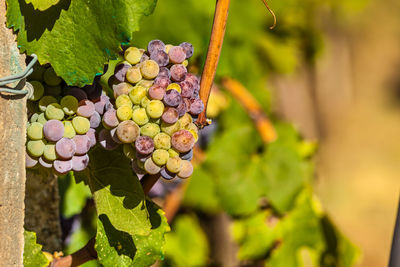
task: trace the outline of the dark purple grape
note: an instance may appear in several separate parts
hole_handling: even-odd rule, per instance
[[[108,109],[103,115],[103,119],[102,119],[104,126],[109,128],[113,128],[119,125],[119,121],[116,114],[116,110],[114,109]]]
[[[192,44],[187,42],[184,42],[179,45],[181,47],[182,47],[186,54],[186,58],[188,58],[192,57],[193,53],[194,53],[194,49]]]
[[[191,161],[193,157],[193,149],[189,150],[189,151],[184,153],[180,153],[180,155],[179,155],[182,160],[186,160]]]
[[[201,99],[197,98],[195,99],[190,99],[190,105],[189,110],[190,114],[195,115],[199,115],[204,109],[204,104]]]
[[[165,44],[160,40],[153,40],[148,43],[147,50],[150,54],[152,54],[157,51],[165,51]]]
[[[181,93],[182,97],[189,98],[191,98],[193,96],[194,90],[194,85],[190,82],[186,80],[183,81],[178,84],[181,86]]]
[[[94,100],[99,98],[102,94],[102,88],[99,82],[101,77],[102,76],[96,76],[92,85],[87,85],[82,88],[86,93],[87,94],[89,99]]]
[[[171,77],[170,70],[166,67],[160,67],[159,73],[158,76],[164,76],[169,78]]]
[[[170,69],[171,74],[171,78],[174,82],[175,81],[179,82],[184,80],[186,76],[187,71],[186,67],[181,64],[174,64]]]
[[[164,98],[163,99],[165,105],[172,107],[177,107],[182,101],[182,97],[179,92],[173,89],[172,90],[168,90],[165,94]]]
[[[37,165],[38,161],[38,160],[32,157],[27,153],[25,153],[25,162],[26,168],[32,168]]]
[[[151,154],[147,154],[145,155],[141,154],[136,151],[135,153],[136,155],[136,159],[141,162],[144,163],[150,156],[151,158]]]
[[[149,97],[154,100],[161,100],[163,99],[166,92],[164,88],[158,85],[153,85],[153,86],[149,88],[148,93]]]
[[[53,163],[53,167],[55,171],[59,174],[65,174],[72,170],[72,161],[70,160],[55,160]]]
[[[72,139],[66,138],[62,138],[56,143],[55,148],[57,155],[62,159],[70,159],[75,154],[76,150],[77,149],[76,144]]]
[[[82,155],[87,154],[91,146],[91,142],[90,138],[86,135],[75,135],[73,139],[74,143],[76,144],[76,148],[75,155]]]
[[[95,128],[99,127],[99,126],[101,122],[101,117],[99,113],[98,112],[94,112],[92,116],[91,116],[89,120],[90,122],[90,126],[91,128]]]
[[[87,99],[86,99],[79,101],[79,105],[77,110],[77,114],[80,116],[84,117],[89,118],[95,113],[95,106],[93,102]]]
[[[130,64],[126,62],[122,62],[115,67],[114,76],[119,82],[124,82],[126,78],[126,73],[131,66]]]
[[[183,100],[176,108],[178,112],[179,117],[183,116],[188,110],[186,102],[187,102],[189,101],[185,98],[183,98]]]
[[[111,136],[110,131],[106,129],[103,129],[99,132],[98,141],[102,147],[106,150],[113,150],[117,148],[119,144],[114,141]]]
[[[186,80],[194,84],[200,84],[200,82],[197,76],[193,74],[188,72],[187,74],[186,72],[185,79]]]
[[[161,117],[164,122],[171,124],[175,123],[179,118],[179,114],[177,109],[169,107],[167,107],[164,111],[164,112]]]
[[[117,135],[117,128],[117,127],[110,130],[110,134],[112,139],[115,143],[122,144],[122,143],[119,139]]]
[[[75,156],[71,159],[72,165],[72,170],[77,172],[82,171],[88,166],[89,162],[89,157],[86,153],[85,155],[79,156]]]
[[[171,143],[173,148],[175,148],[178,152],[182,153],[190,151],[193,147],[195,143],[195,139],[193,135],[187,130],[180,130],[176,132],[171,136]]]
[[[179,64],[183,62],[186,58],[186,54],[183,48],[179,46],[175,46],[171,47],[168,53],[170,60],[171,63],[175,64]]]
[[[71,87],[73,88],[69,88],[67,92],[67,95],[71,95],[73,96],[79,101],[86,99],[88,99],[86,92],[81,89],[77,87]]]
[[[88,132],[86,134],[90,140],[90,144],[92,148],[93,147],[96,145],[96,133],[95,129],[91,128],[90,128]]]
[[[136,139],[135,144],[136,150],[138,153],[146,155],[152,153],[154,150],[154,142],[152,138],[147,136],[140,136]]]
[[[152,53],[150,53],[150,59],[153,60],[161,67],[167,66],[169,62],[169,58],[168,54],[164,51],[159,50]]]
[[[167,167],[163,166],[160,171],[161,177],[162,177],[167,180],[171,180],[175,178],[176,176],[176,174],[174,173],[169,172],[166,168]]]
[[[52,168],[53,164],[52,162],[47,161],[42,157],[41,156],[38,160],[39,164],[45,168]]]
[[[154,85],[160,86],[165,89],[166,89],[171,82],[169,78],[165,76],[161,76],[159,75],[154,81]]]
[[[56,142],[62,138],[64,134],[64,126],[62,122],[57,120],[48,120],[43,127],[43,131],[45,138],[49,141]]]

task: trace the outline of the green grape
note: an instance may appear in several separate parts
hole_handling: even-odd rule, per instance
[[[53,104],[48,105],[45,112],[46,118],[49,120],[53,120],[51,119],[57,120],[61,120],[63,119],[65,115],[60,105],[56,103],[51,103]]]
[[[90,127],[90,121],[86,118],[80,116],[76,116],[78,117],[73,118],[72,123],[74,130],[75,128],[76,133],[81,135],[85,134],[89,131]]]
[[[44,73],[43,77],[44,81],[47,85],[54,86],[59,85],[61,82],[62,81],[60,77],[58,77],[53,68],[49,67]]]
[[[143,108],[138,108],[133,111],[132,118],[133,121],[140,126],[144,125],[149,122],[149,117],[148,117],[145,109]]]
[[[42,139],[40,140],[32,140],[28,141],[26,147],[29,154],[30,155],[34,157],[39,157],[43,154],[45,146],[46,145],[44,140]]]
[[[123,147],[123,152],[126,157],[132,160],[135,160],[136,156],[136,152],[134,146],[133,148],[132,144],[124,144]]]
[[[154,138],[154,145],[156,149],[162,149],[167,150],[171,148],[171,138],[170,136],[166,134],[161,132],[162,133],[157,134]],[[178,155],[179,157],[179,154]]]
[[[146,107],[146,111],[150,118],[159,118],[162,116],[164,109],[164,104],[159,100],[151,100]]]
[[[156,165],[150,156],[145,162],[144,164],[144,168],[146,172],[152,175],[159,173],[161,169],[157,164]]]
[[[40,114],[41,113],[33,113],[35,114],[31,114],[33,115],[31,116],[29,121],[32,123],[35,122],[37,122],[38,118]]]
[[[55,144],[51,144],[49,143],[45,145],[43,155],[45,159],[49,161],[53,161],[57,159],[57,156],[55,148]]]
[[[125,105],[123,105],[118,108],[116,112],[117,117],[120,121],[124,121],[129,120],[132,118],[133,111],[131,106]]]
[[[140,64],[140,68],[142,75],[145,79],[153,79],[158,75],[159,71],[159,66],[155,61],[151,60],[145,60]]]
[[[46,109],[48,105],[55,103],[57,103],[57,99],[55,97],[51,96],[44,96],[40,99],[39,103],[39,107],[40,111],[45,112]]]
[[[46,95],[50,95],[56,97],[60,96],[62,93],[62,87],[59,85],[55,86],[45,86],[45,93]]]
[[[134,105],[132,108],[132,110],[135,110],[141,108],[141,106],[139,105]]]
[[[172,83],[168,85],[166,91],[174,89],[175,90],[179,92],[180,94],[182,90],[180,85],[176,83]]]
[[[153,162],[160,166],[165,165],[167,162],[169,158],[169,154],[167,150],[161,149],[157,149],[153,152],[152,156]]]
[[[44,92],[44,88],[42,84],[38,81],[30,81],[29,83],[31,84],[33,88],[33,92],[31,96],[30,94],[29,100],[33,101],[37,101],[38,100],[43,96]]]
[[[142,98],[146,96],[147,92],[147,90],[145,87],[136,85],[129,93],[129,96],[132,102],[135,104],[139,105],[141,102]]]
[[[133,65],[139,63],[143,54],[144,51],[135,47],[129,47],[129,48],[125,50],[124,56],[125,60],[129,62],[129,63]]]
[[[34,140],[38,140],[43,139],[43,126],[41,123],[37,122],[33,122],[27,129],[27,134],[29,138],[29,139]]]
[[[186,67],[188,66],[189,62],[187,59],[185,60],[181,63],[181,64]]]
[[[144,136],[148,136],[152,138],[154,138],[159,132],[160,134],[160,129],[159,125],[158,125],[154,123],[148,123],[144,125],[140,128],[140,134]]]
[[[193,120],[191,115],[189,113],[185,113],[178,121],[180,122],[180,125],[181,129],[186,129],[187,126],[192,123]]]
[[[140,102],[141,107],[146,108],[149,103],[151,100],[146,96],[142,98],[141,103]]]
[[[79,105],[78,101],[74,96],[68,95],[66,96],[65,96],[61,99],[60,104],[63,111],[66,115],[72,115],[76,113]]]
[[[151,87],[154,83],[154,80],[149,80],[143,79],[140,81],[135,85],[140,86],[147,88],[147,89]]]
[[[137,83],[142,80],[142,75],[138,66],[134,66],[128,69],[126,74],[126,78],[129,82],[133,84]]]
[[[169,157],[171,158],[175,157],[179,157],[180,153],[173,148],[169,148],[171,149],[168,149]]]
[[[171,136],[172,136],[172,134],[181,129],[179,119],[177,122],[173,124],[169,124],[164,122],[161,123],[161,128],[162,132],[163,132]]]
[[[127,106],[132,107],[132,102],[129,96],[124,94],[125,95],[121,95],[116,98],[115,104],[117,109],[122,106]]]
[[[37,101],[29,101],[28,99],[27,104],[27,108],[30,113],[37,113],[41,111],[39,108],[38,103]]]
[[[45,116],[45,113],[40,113],[38,117],[37,122],[41,123],[43,126],[47,121],[47,120]]]
[[[63,122],[64,124],[64,133],[63,137],[72,139],[76,134],[75,130],[72,123],[69,121],[65,121]]]
[[[182,168],[182,159],[178,157],[170,157],[167,162],[166,165],[167,170],[173,173],[178,173]]]
[[[36,63],[33,67],[33,71],[28,77],[30,80],[43,81],[43,75],[46,69],[46,68],[42,66],[38,63]]]

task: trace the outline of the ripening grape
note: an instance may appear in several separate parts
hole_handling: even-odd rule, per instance
[[[142,81],[142,75],[139,67],[137,66],[133,66],[127,70],[126,77],[127,81],[129,81],[131,83],[138,83],[141,79]]]
[[[67,138],[63,138],[56,142],[55,148],[57,155],[62,159],[70,159],[76,153],[77,147],[76,143],[71,139]]]
[[[112,109],[108,109],[103,115],[103,117],[102,121],[105,128],[110,129],[115,127],[118,126],[119,122],[116,114],[116,110]]]
[[[135,160],[136,156],[136,152],[134,148],[131,144],[124,144],[123,147],[123,152],[124,154],[128,159]]]
[[[76,114],[77,112],[77,115],[87,118],[89,118],[93,115],[95,111],[95,107],[93,102],[89,100],[86,99],[84,100],[79,101],[79,105]]]
[[[106,150],[113,150],[118,147],[119,144],[114,141],[111,136],[110,131],[106,129],[102,129],[99,133],[98,140],[99,144]]]
[[[27,136],[32,140],[38,140],[43,139],[43,126],[41,123],[37,122],[33,122],[27,129]]]
[[[177,109],[169,107],[167,107],[162,115],[162,120],[166,123],[172,124],[176,122],[179,118],[179,114]]]
[[[129,92],[129,96],[133,104],[135,104],[139,105],[143,97],[145,97],[147,93],[147,91],[145,87],[138,85],[137,85]]]
[[[26,152],[25,155],[25,164],[26,168],[32,168],[37,165],[38,161],[38,160],[32,157]]]
[[[132,117],[133,111],[131,106],[124,105],[124,106],[119,107],[117,110],[117,118],[121,121],[126,121],[131,119]]]
[[[119,144],[122,144],[121,140],[118,138],[117,133],[117,127],[112,129],[111,128],[110,133],[111,137],[114,141],[115,142]]]
[[[149,122],[149,118],[147,114],[145,109],[143,108],[138,108],[133,111],[132,118],[133,121],[140,126],[141,126]]]
[[[91,147],[94,147],[96,144],[96,131],[94,129],[90,128],[88,132],[86,134],[88,137],[90,141]]]
[[[190,151],[183,153],[180,154],[180,158],[183,160],[186,160],[191,161],[193,157],[193,149],[190,150]]]
[[[90,128],[90,121],[86,118],[79,116],[78,116],[74,118],[73,117],[72,124],[77,134],[86,134]]]
[[[115,99],[121,95],[128,95],[129,93],[133,88],[133,86],[132,85],[128,83],[123,82],[112,86],[112,87],[114,94]]]
[[[47,140],[52,142],[56,142],[62,138],[64,134],[64,126],[62,122],[57,120],[50,120],[46,122],[43,127],[43,131],[44,135]]]
[[[173,148],[174,148],[181,153],[187,152],[191,150],[193,147],[195,143],[195,141],[194,137],[190,131],[186,130],[180,130],[176,132],[171,136],[171,143]]]
[[[174,89],[175,90],[179,92],[180,94],[182,90],[182,89],[180,85],[177,83],[171,83],[167,86],[166,90],[168,90],[166,91]]]
[[[39,157],[43,154],[45,146],[45,143],[43,139],[41,140],[32,140],[28,141],[26,147],[28,152],[30,156],[35,157]]]
[[[129,47],[129,48],[125,50],[124,55],[125,60],[129,62],[129,63],[133,65],[139,63],[141,58],[143,54],[143,51],[135,47]]]
[[[173,173],[178,173],[182,168],[182,160],[178,157],[170,157],[167,162],[166,165],[167,170]]]
[[[68,96],[64,96],[60,101],[60,104],[63,111],[66,115],[72,115],[76,113],[78,109],[79,103],[78,105],[78,100],[74,97],[70,95],[66,95]]]
[[[51,161],[50,162],[43,158],[43,156],[39,158],[38,161],[38,162],[42,167],[47,168],[52,168],[53,165]]]
[[[65,115],[60,105],[56,103],[51,103],[53,104],[48,105],[46,109],[45,114],[46,118],[50,120],[61,120],[63,119]]]
[[[154,138],[154,145],[156,149],[162,149],[167,150],[171,148],[171,137],[168,135],[164,133],[158,133]]]
[[[162,177],[167,180],[171,180],[175,178],[176,176],[176,174],[169,171],[167,169],[165,166],[163,166],[160,171],[161,177]]]
[[[117,109],[122,106],[127,106],[132,107],[132,103],[130,97],[127,95],[121,95],[116,98],[115,105]]]
[[[169,58],[168,54],[164,51],[158,50],[160,51],[156,51],[150,54],[150,59],[154,61],[161,67],[167,66],[169,62]]]
[[[179,64],[183,62],[186,58],[186,54],[183,48],[179,46],[175,46],[171,47],[168,53],[169,57],[171,63],[175,64]]]
[[[193,173],[193,166],[191,162],[187,160],[182,160],[182,166],[181,170],[177,174],[179,178],[184,179],[189,178]]]
[[[98,128],[101,122],[101,117],[99,113],[95,111],[91,117],[89,119],[91,129],[92,128]]]
[[[151,100],[146,96],[142,98],[141,103],[140,102],[141,107],[146,108],[148,104],[149,104]]]
[[[98,112],[101,116],[107,109],[108,111],[108,107],[106,110],[106,106],[109,102],[110,103],[109,97],[105,95],[102,95],[98,101],[94,103],[96,112]]]
[[[180,129],[180,124],[179,119],[177,122],[173,124],[169,124],[164,122],[161,123],[161,131],[169,135],[170,136],[177,131],[181,130]]]
[[[68,92],[67,90],[67,95],[70,95],[75,97],[78,101],[78,102],[84,99],[88,99],[86,92],[81,89],[77,87],[71,87],[73,88],[69,88]]]
[[[181,117],[185,115],[187,111],[187,105],[185,100],[187,99],[183,99],[183,100],[176,108],[178,112],[179,117]]]
[[[123,143],[133,143],[137,138],[139,136],[140,130],[139,126],[134,122],[130,120],[129,120],[121,122],[117,127],[116,130],[116,134],[119,140]]]
[[[136,139],[135,143],[135,147],[137,152],[144,155],[147,155],[153,152],[154,148],[154,143],[153,139],[147,136],[140,136]]]
[[[152,156],[153,162],[158,165],[161,166],[166,164],[168,160],[169,156],[169,154],[167,150],[161,149],[157,149],[153,152]]]
[[[177,107],[182,101],[182,97],[178,91],[173,89],[166,91],[166,92],[164,96],[163,101],[166,106],[175,107]]]
[[[201,99],[197,98],[198,99],[191,99],[190,102],[189,112],[193,115],[197,115],[201,113],[204,109],[204,104]]]
[[[159,65],[153,60],[145,60],[147,61],[143,61],[140,65],[140,68],[142,75],[145,79],[153,79],[158,75],[159,71]]]
[[[152,138],[154,138],[159,132],[160,134],[160,128],[158,124],[154,123],[148,123],[144,125],[140,128],[140,134],[144,136],[148,136]]]
[[[55,160],[53,163],[53,167],[56,172],[60,174],[65,174],[72,170],[72,161],[70,160]]]
[[[144,164],[144,168],[146,171],[148,173],[152,175],[159,173],[161,168],[156,164],[154,162],[150,156],[145,162]]]
[[[65,121],[63,122],[64,126],[64,133],[63,137],[72,139],[76,134],[75,130],[71,122],[69,121]]]
[[[45,145],[43,155],[44,158],[49,161],[53,161],[57,159],[56,148],[55,149],[55,144],[51,143],[49,143]]]
[[[38,100],[43,96],[44,92],[44,88],[42,84],[38,81],[30,81],[29,83],[32,85],[33,89],[32,95],[29,96],[29,100],[33,101],[37,101]]]
[[[88,166],[89,162],[89,157],[86,153],[85,155],[79,156],[73,156],[71,160],[72,170],[77,172],[82,171]]]
[[[119,82],[124,82],[125,80],[126,75],[127,71],[131,66],[132,65],[127,62],[128,61],[124,61],[120,63],[115,67],[114,76]]]
[[[153,85],[155,86],[150,87],[148,91],[149,97],[154,100],[162,100],[164,96],[166,91],[165,90],[163,87],[157,85]]]
[[[151,100],[148,104],[146,108],[146,111],[150,118],[160,118],[163,113],[164,109],[164,103],[159,100]]]
[[[151,54],[157,51],[165,51],[165,44],[160,40],[153,40],[149,42],[147,48],[148,52]]]
[[[159,71],[159,75],[157,76],[161,77],[165,77],[169,79],[170,79],[171,76],[170,71],[167,67],[161,67]]]
[[[136,86],[141,86],[146,88],[150,88],[154,83],[154,81],[152,80],[142,79],[141,81],[136,84]]]
[[[87,154],[91,146],[91,142],[88,136],[86,135],[77,135],[72,139],[76,145],[76,148],[75,155],[82,155]]]
[[[184,42],[179,45],[181,47],[182,47],[185,52],[186,56],[186,58],[188,58],[192,57],[193,53],[194,53],[194,49],[192,44],[187,42]]]
[[[37,119],[37,122],[41,123],[43,126],[47,121],[47,120],[45,116],[45,113],[40,113]]]
[[[186,80],[180,82],[180,87],[182,88],[181,93],[182,97],[189,98],[191,98],[193,96],[194,92],[194,85],[190,82]]]
[[[174,64],[170,69],[171,75],[171,79],[178,82],[183,81],[185,78],[185,74],[186,76],[187,71],[186,67],[181,64]]]
[[[159,73],[159,75],[154,81],[154,85],[159,86],[163,88],[167,88],[168,86],[171,82],[169,78],[165,76],[161,76]]]

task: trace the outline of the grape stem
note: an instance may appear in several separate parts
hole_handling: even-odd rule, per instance
[[[70,255],[69,255],[55,259],[50,263],[49,267],[76,267],[81,265],[87,262],[92,260],[97,259],[97,253],[94,247],[95,243],[95,239],[93,236],[93,238],[89,240],[87,244],[84,247]]]
[[[230,0],[217,0],[215,11],[213,25],[209,45],[206,59],[204,67],[202,74],[200,85],[200,98],[204,104],[204,111],[200,114],[196,123],[199,128],[202,128],[208,125],[206,114],[207,104],[214,78],[220,55],[224,37],[229,8]]]

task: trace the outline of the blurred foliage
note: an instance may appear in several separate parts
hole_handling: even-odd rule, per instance
[[[36,233],[27,231],[25,229],[24,234],[24,244],[23,263],[25,267],[44,267],[48,265],[49,261],[45,255],[42,251],[42,246],[36,243]]]

